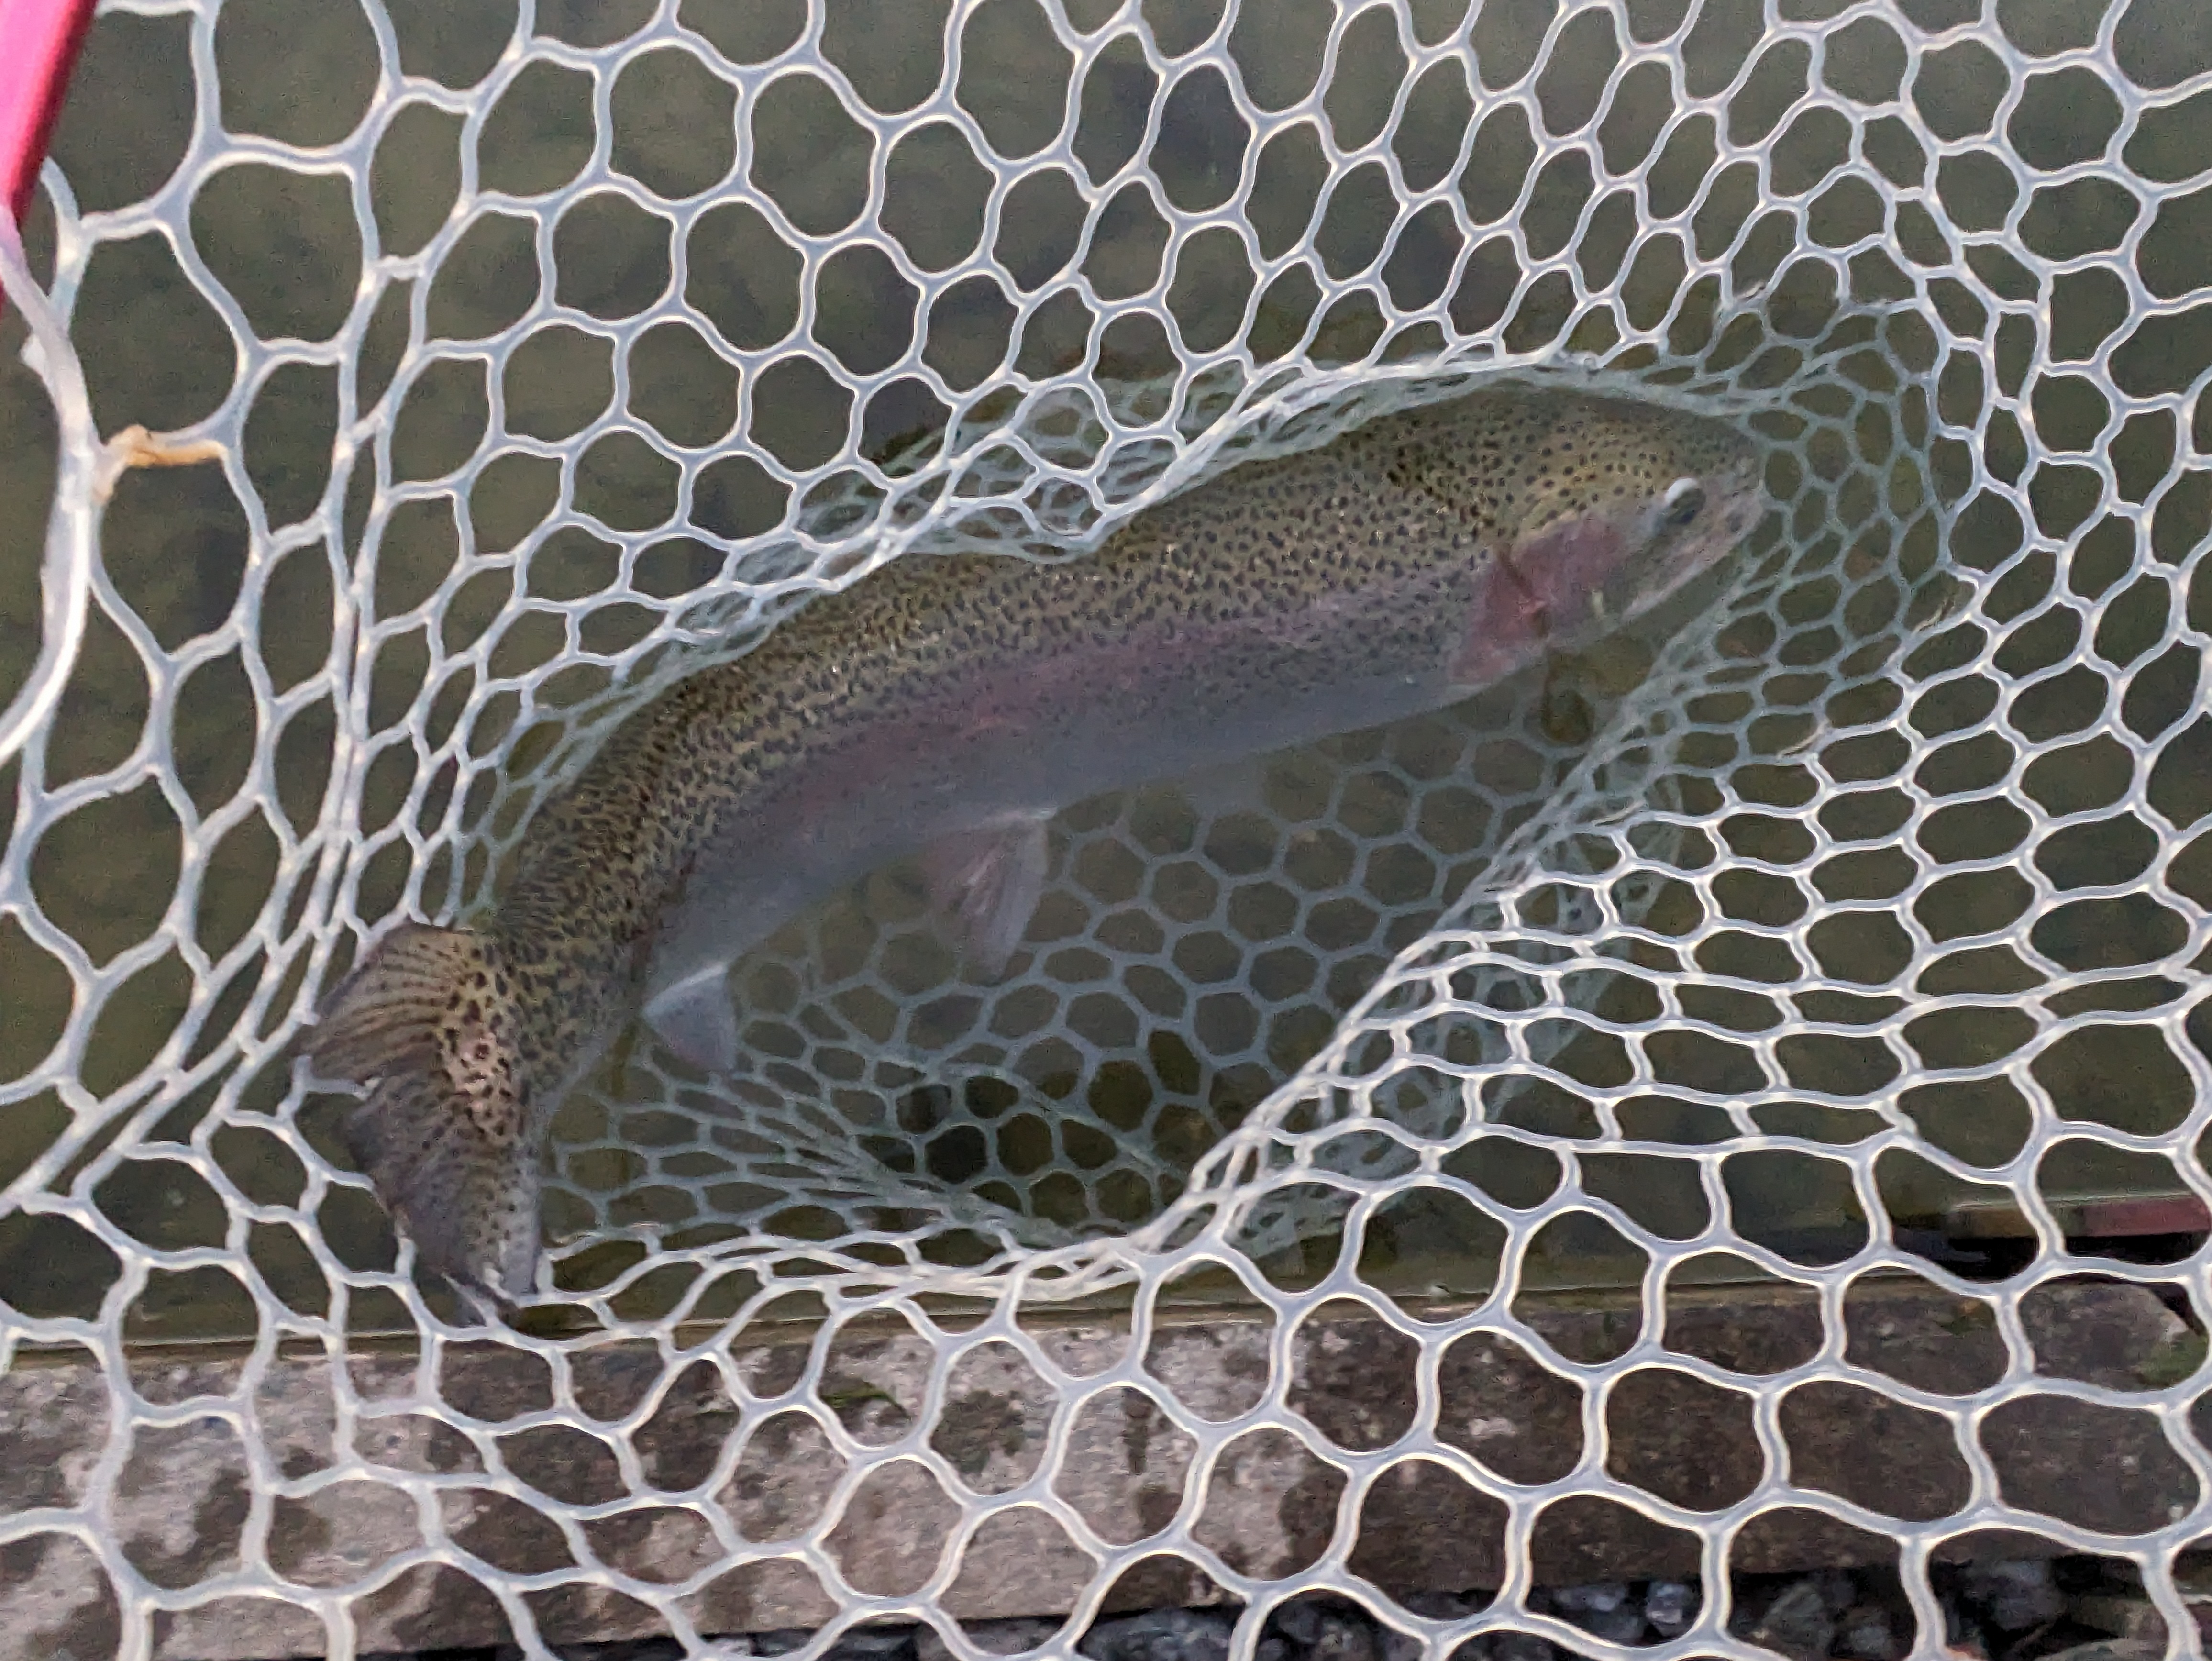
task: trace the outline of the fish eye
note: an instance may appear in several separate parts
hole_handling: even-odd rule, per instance
[[[1665,528],[1677,530],[1687,527],[1701,514],[1706,505],[1705,491],[1697,479],[1686,477],[1676,480],[1668,486],[1662,498],[1661,522]]]

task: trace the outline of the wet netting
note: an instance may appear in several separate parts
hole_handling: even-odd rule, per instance
[[[1284,1598],[1338,1594],[1438,1657],[1525,1633],[1584,1655],[1765,1656],[1745,1601],[1759,1573],[1829,1561],[1889,1563],[1917,1653],[1941,1652],[1937,1582],[1978,1545],[2096,1556],[2147,1590],[2179,1656],[2212,1508],[2205,1418],[2212,722],[2199,713],[2212,487],[2212,24],[2197,0],[109,0],[92,28],[9,277],[0,401],[0,1607],[24,1652],[234,1657],[672,1635],[702,1655],[734,1634],[802,1628],[810,1658],[862,1622],[918,1621],[964,1661],[1011,1615],[1056,1655],[1113,1609],[1220,1603],[1247,1658]],[[963,975],[900,868],[799,918],[730,972],[743,1059],[708,1077],[636,1033],[567,1104],[553,1133],[537,1293],[489,1324],[414,1265],[337,1134],[351,1100],[294,1065],[318,999],[386,924],[481,906],[540,802],[627,709],[884,563],[964,546],[1066,559],[1190,482],[1497,378],[1604,388],[1726,418],[1761,444],[1770,512],[1738,554],[1639,628],[1434,717],[1082,805],[1054,822],[1046,897],[1006,977]],[[1625,1648],[1540,1588],[1665,1573],[1702,1589],[1667,1634]]]

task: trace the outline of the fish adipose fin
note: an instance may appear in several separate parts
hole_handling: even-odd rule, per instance
[[[307,1038],[306,1054],[318,1075],[372,1084],[370,1094],[343,1123],[343,1139],[426,1264],[465,1290],[503,1303],[531,1289],[538,1249],[538,1169],[528,1130],[529,1106],[504,1008],[504,987],[490,943],[475,933],[408,922],[387,934],[331,996]]]
[[[946,920],[969,966],[986,980],[997,980],[1012,957],[1042,897],[1048,861],[1048,817],[1028,814],[1002,818],[941,839],[924,854],[921,863],[933,909]]]

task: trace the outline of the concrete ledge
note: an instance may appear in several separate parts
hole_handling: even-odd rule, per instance
[[[799,1555],[764,1556],[729,1568],[715,1514],[758,1553],[811,1528],[845,1466],[817,1422],[793,1410],[740,1412],[713,1366],[694,1361],[640,1425],[615,1430],[663,1381],[664,1361],[650,1344],[617,1344],[572,1357],[578,1417],[556,1421],[547,1365],[528,1350],[488,1342],[450,1353],[440,1386],[456,1418],[365,1411],[349,1441],[377,1475],[268,1503],[266,1560],[293,1597],[232,1597],[143,1617],[156,1661],[248,1661],[328,1650],[313,1602],[349,1610],[363,1651],[495,1644],[511,1636],[498,1602],[459,1566],[420,1560],[424,1506],[462,1550],[505,1574],[537,1579],[521,1595],[550,1642],[617,1640],[666,1630],[647,1596],[663,1585],[703,1631],[736,1633],[820,1626],[837,1613],[830,1593]],[[1882,1378],[1951,1397],[1989,1390],[2005,1372],[2005,1350],[1985,1306],[1906,1281],[1855,1286],[1847,1304],[1848,1360],[1868,1378],[1789,1384],[1778,1410],[1792,1488],[1838,1495],[1918,1530],[1940,1529],[1969,1495],[1960,1428],[1971,1421],[2011,1504],[2112,1534],[2154,1531],[2197,1506],[2197,1482],[2151,1412],[2031,1392],[1956,1417],[1882,1394]],[[1005,1494],[1031,1479],[1056,1428],[1066,1450],[1053,1489],[1105,1540],[1138,1544],[1176,1518],[1196,1448],[1161,1406],[1169,1396],[1207,1421],[1234,1421],[1267,1394],[1273,1329],[1247,1310],[1192,1311],[1154,1335],[1146,1388],[1096,1395],[1071,1417],[1016,1351],[988,1344],[960,1357],[927,1445],[975,1494]],[[326,1359],[282,1357],[246,1400],[239,1358],[210,1354],[144,1362],[133,1383],[151,1403],[242,1409],[260,1442],[249,1454],[231,1422],[212,1414],[138,1427],[112,1487],[115,1548],[155,1585],[180,1591],[236,1571],[258,1534],[252,1469],[298,1481],[334,1463],[339,1422]],[[1286,1401],[1306,1430],[1251,1429],[1221,1450],[1193,1534],[1237,1572],[1266,1580],[1297,1577],[1328,1547],[1346,1477],[1311,1449],[1365,1452],[1395,1445],[1420,1417],[1416,1346],[1348,1302],[1322,1309],[1291,1335]],[[1611,1475],[1692,1512],[1730,1508],[1765,1479],[1752,1392],[1819,1350],[1818,1305],[1795,1288],[1722,1289],[1670,1299],[1665,1345],[1741,1376],[1741,1390],[1658,1364],[1618,1378],[1603,1408]],[[848,1583],[872,1595],[903,1597],[930,1578],[962,1508],[911,1451],[932,1351],[896,1325],[878,1338],[843,1332],[831,1346],[821,1396],[849,1434],[888,1456],[866,1472],[824,1548]],[[1583,1454],[1583,1387],[1505,1337],[1471,1331],[1448,1344],[1437,1372],[1434,1433],[1508,1483],[1565,1477]],[[1504,1503],[1438,1461],[1412,1460],[1382,1476],[1360,1507],[1350,1567],[1390,1594],[1488,1590],[1504,1571]],[[2041,1287],[2026,1308],[2039,1373],[2136,1391],[2165,1387],[2202,1361],[2203,1342],[2146,1288],[2089,1281]],[[106,1442],[110,1388],[88,1362],[28,1360],[0,1381],[0,1517],[83,1504]],[[125,1615],[91,1548],[58,1525],[0,1546],[0,1655],[112,1654]],[[1046,1512],[1015,1508],[985,1522],[939,1607],[962,1621],[1063,1615],[1091,1580],[1095,1563]],[[1534,1578],[1542,1585],[1695,1573],[1699,1538],[1607,1499],[1554,1500],[1534,1527]],[[1780,1499],[1736,1532],[1729,1567],[1753,1573],[1894,1561],[1894,1542]],[[1559,1299],[1525,1312],[1558,1355],[1591,1363],[1620,1354],[1639,1329],[1634,1295]],[[1218,1603],[1226,1592],[1188,1560],[1164,1554],[1136,1563],[1113,1587],[1108,1610]],[[1055,1364],[1080,1377],[1103,1372],[1127,1353],[1127,1323],[1093,1314],[1033,1329]],[[794,1330],[731,1353],[749,1390],[774,1396],[803,1374],[810,1339]],[[412,1354],[350,1356],[351,1384],[371,1406],[413,1389]],[[1945,1543],[1954,1555],[2057,1552],[2055,1540],[1962,1528]],[[531,1491],[599,1510],[569,1534],[526,1502]],[[459,1423],[495,1448],[501,1476]]]

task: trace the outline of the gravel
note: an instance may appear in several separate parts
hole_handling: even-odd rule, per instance
[[[1990,1623],[2006,1633],[2025,1632],[2056,1621],[2066,1612],[2066,1600],[2057,1586],[2053,1565],[2047,1559],[2002,1561],[1968,1566],[1960,1574],[1960,1584],[1966,1597],[1984,1609]]]
[[[1168,1609],[1098,1622],[1079,1643],[1078,1651],[1095,1661],[1227,1661],[1234,1621],[1222,1613]]]
[[[1946,1661],[2155,1661],[2165,1654],[2165,1626],[2126,1567],[2108,1560],[2016,1558],[1936,1567],[1933,1581],[1944,1615]],[[1917,1623],[1893,1571],[1870,1569],[1741,1578],[1734,1585],[1729,1631],[1790,1661],[1900,1661],[1914,1652]],[[1527,1607],[1590,1634],[1594,1646],[1649,1645],[1688,1633],[1705,1615],[1705,1592],[1696,1580],[1651,1580],[1537,1588]],[[1256,1639],[1255,1661],[1426,1661],[1422,1642],[1378,1621],[1358,1603],[1331,1594],[1290,1597],[1270,1609]],[[1073,1646],[1085,1661],[1229,1661],[1238,1615],[1234,1609],[1164,1609],[1097,1621]],[[933,1627],[899,1625],[848,1630],[823,1661],[958,1661],[953,1648]],[[1468,1638],[1435,1661],[1573,1661],[1583,1652],[1530,1631],[1499,1630]],[[969,1644],[990,1656],[1019,1656],[1064,1640],[1061,1623],[1042,1618],[973,1623],[960,1629]],[[564,1661],[678,1661],[682,1647],[665,1639],[556,1648]],[[1486,1609],[1486,1593],[1408,1593],[1398,1607],[1429,1622],[1458,1622]],[[720,1640],[730,1652],[764,1658],[788,1655],[811,1641],[811,1633],[784,1630]],[[515,1661],[519,1650],[501,1646],[382,1661]],[[2194,1605],[2202,1631],[2212,1634],[2212,1601]]]
[[[1662,1640],[1679,1635],[1693,1622],[1703,1603],[1699,1589],[1689,1583],[1678,1581],[1658,1581],[1651,1584],[1644,1600],[1644,1615],[1650,1625]]]

